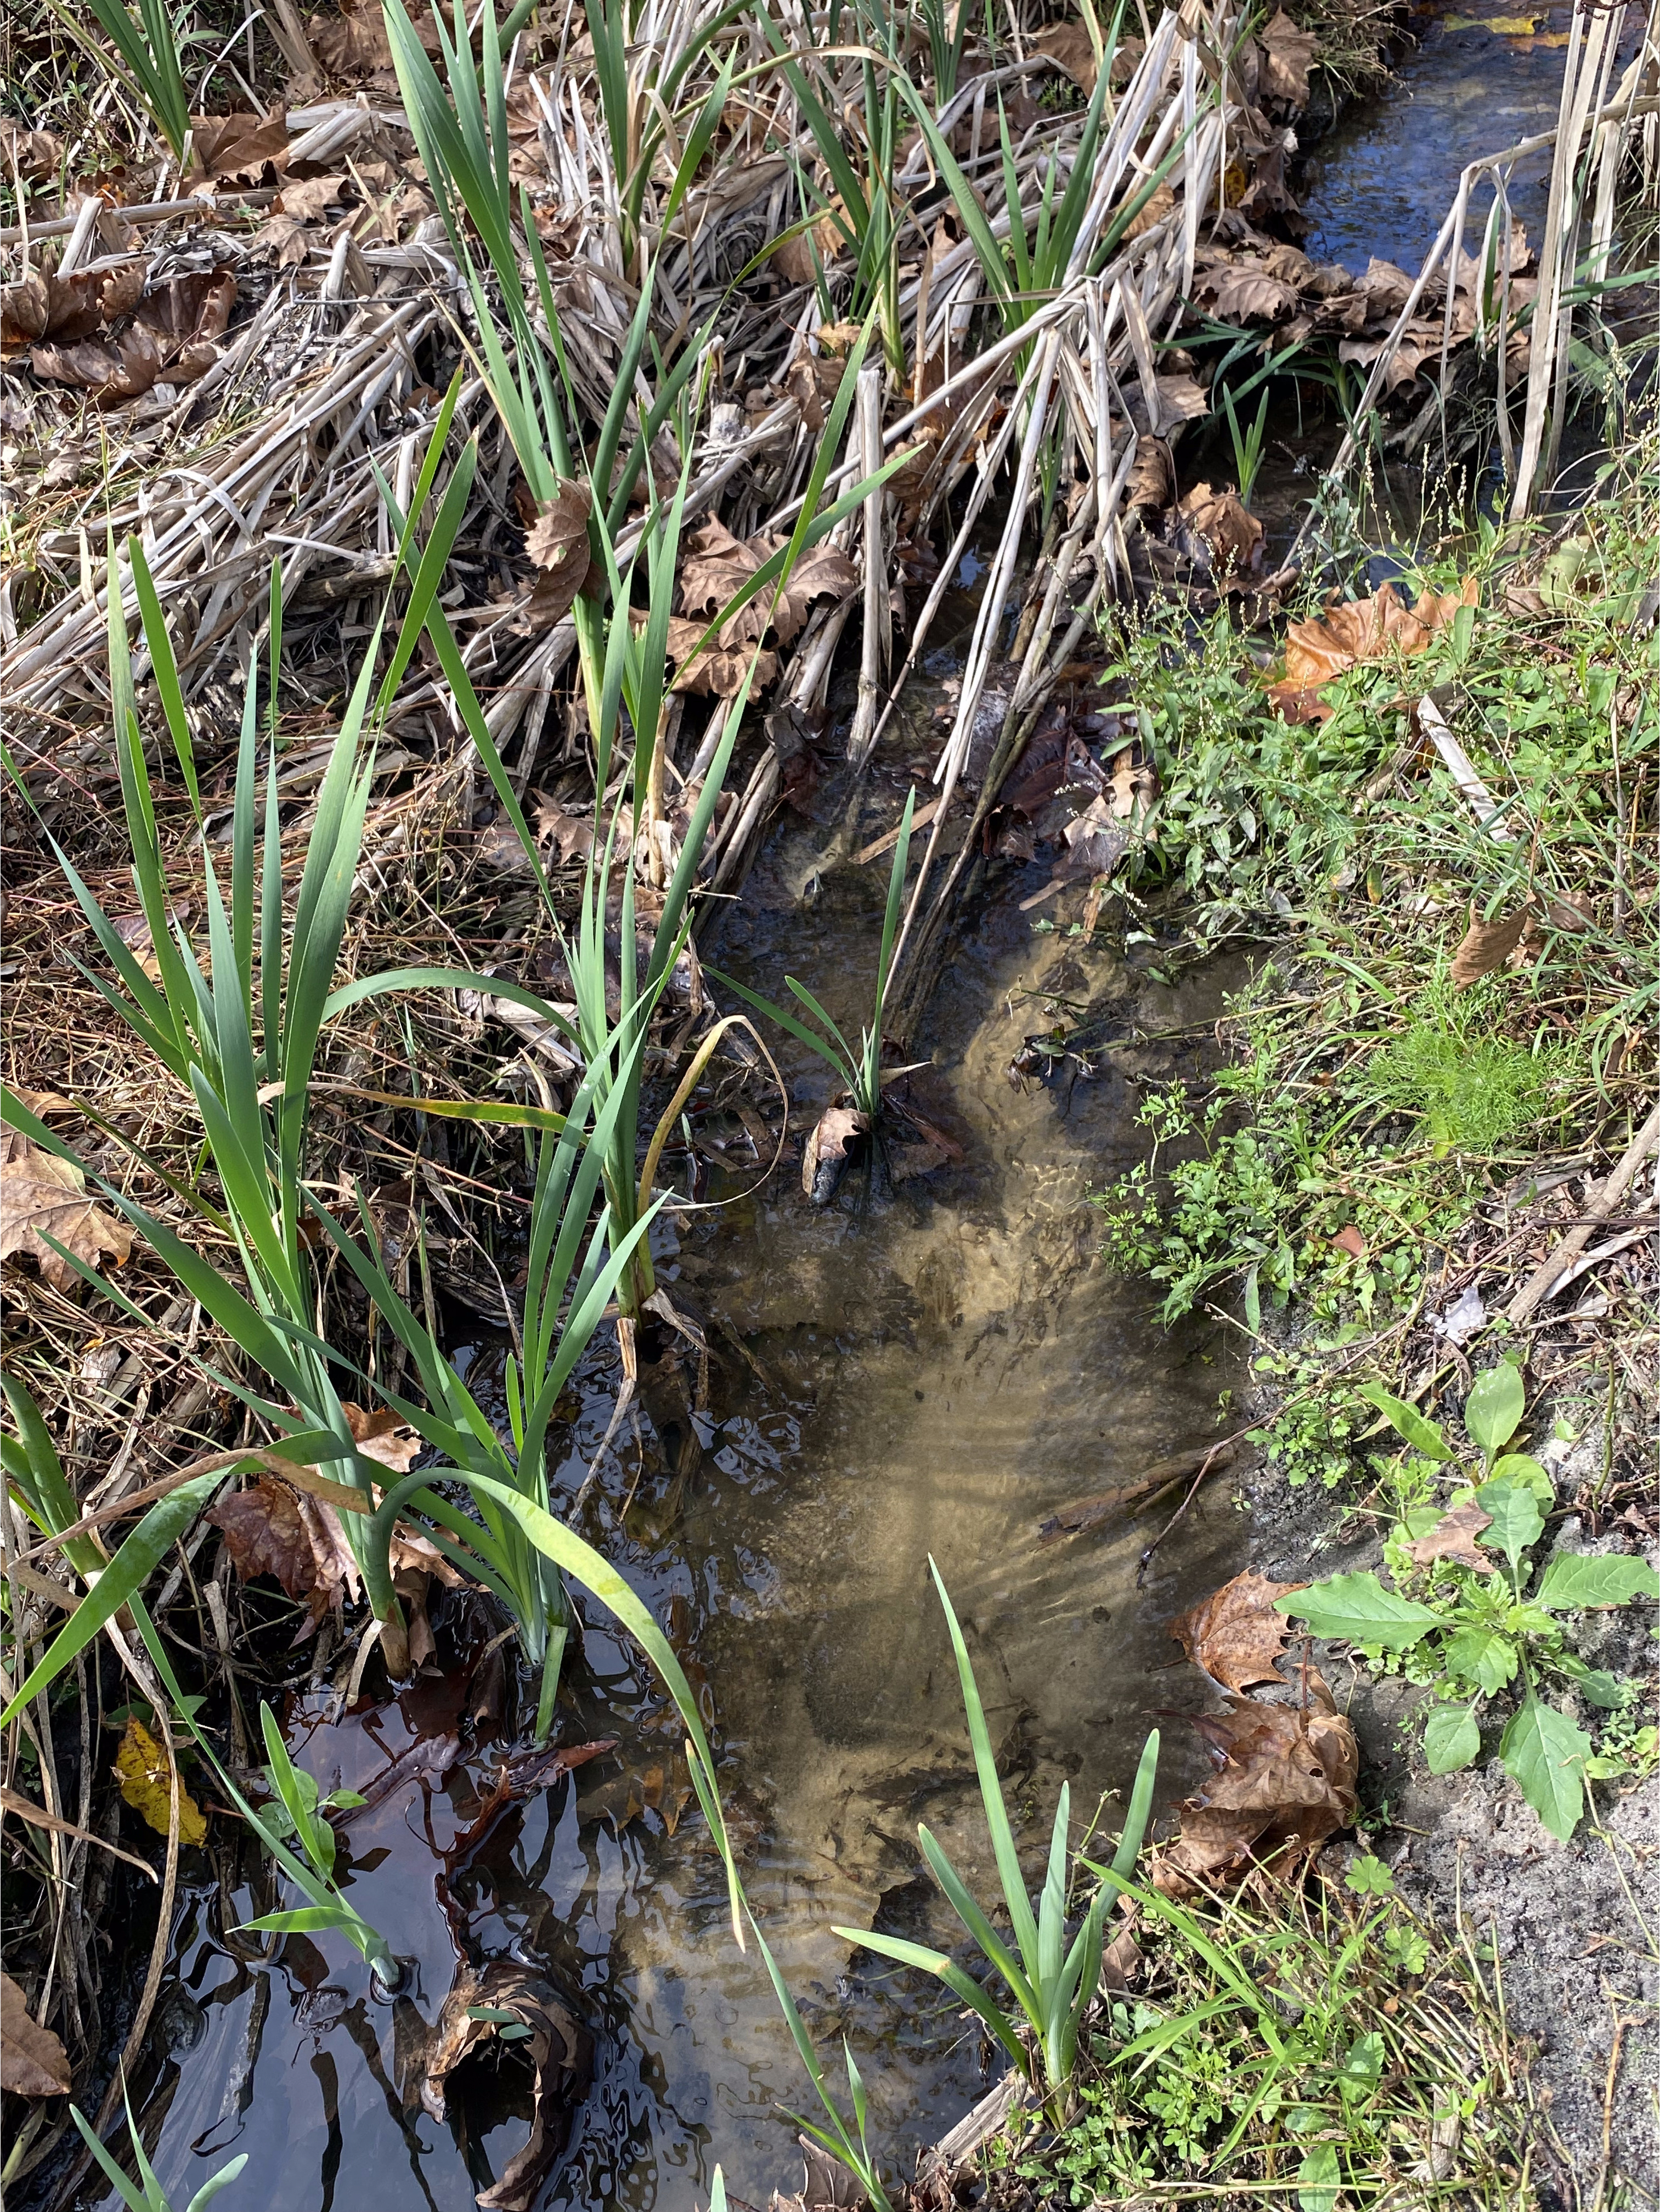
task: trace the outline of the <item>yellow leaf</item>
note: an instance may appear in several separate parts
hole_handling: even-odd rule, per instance
[[[123,1798],[159,1833],[167,1835],[170,1826],[171,1792],[167,1755],[140,1721],[130,1717],[114,1767]],[[181,1843],[197,1846],[205,1840],[206,1822],[198,1807],[181,1785],[179,1795],[179,1831]]]

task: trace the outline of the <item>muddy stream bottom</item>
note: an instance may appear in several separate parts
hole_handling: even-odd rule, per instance
[[[1025,1838],[1036,1849],[1067,1779],[1078,1833],[1105,1790],[1126,1787],[1147,1728],[1205,1699],[1166,1624],[1237,1568],[1246,1533],[1223,1480],[1211,1484],[1137,1587],[1140,1553],[1171,1508],[1049,1546],[1036,1540],[1043,1516],[1215,1434],[1225,1350],[1216,1330],[1167,1338],[1147,1315],[1148,1293],[1106,1273],[1086,1197],[1141,1155],[1133,1078],[1191,1072],[1231,976],[1214,969],[1177,991],[1034,925],[1018,903],[1043,880],[1036,868],[1012,879],[960,942],[914,1052],[964,1158],[874,1202],[851,1176],[836,1206],[814,1213],[787,1167],[752,1196],[753,1170],[714,1181],[728,1205],[678,1215],[658,1243],[663,1277],[709,1330],[707,1410],[619,1430],[585,1524],[647,1598],[704,1692],[750,1897],[827,2061],[847,2033],[870,2089],[873,2137],[898,2172],[984,2092],[988,2056],[931,1989],[852,1954],[833,1922],[950,1938],[915,1844],[926,1819],[984,1897],[996,1889],[948,1642],[927,1570],[934,1557],[959,1608]],[[758,1956],[733,1944],[721,1866],[690,1796],[672,1706],[593,1604],[561,1696],[560,1740],[617,1736],[617,1747],[515,1809],[441,1904],[442,1855],[476,1810],[500,1753],[483,1743],[435,1790],[406,1785],[350,1825],[350,1895],[415,1967],[404,1993],[383,2002],[341,1939],[287,1936],[268,1962],[257,1939],[224,1932],[273,1899],[185,1887],[144,2103],[162,2185],[181,2203],[228,2155],[248,2151],[258,2203],[294,2212],[468,2207],[526,2139],[529,2069],[476,2066],[437,2121],[419,2103],[424,2039],[460,1964],[510,1957],[550,1981],[594,2038],[593,2075],[538,2206],[692,2207],[718,2159],[736,2196],[758,2204],[800,2171],[779,2105],[812,2107]],[[856,1032],[866,1007],[888,866],[821,863],[837,805],[825,794],[821,823],[786,822],[707,958],[778,998],[787,964]],[[453,1676],[331,1719],[327,1695],[291,1712],[294,1753],[322,1783],[363,1789],[392,1758],[453,1720]],[[1011,1057],[1063,1006],[1091,1003],[1170,1039],[1124,1045],[1097,1079],[1011,1080]],[[587,1368],[555,1501],[569,1511],[611,1418],[619,1377],[609,1357]],[[1195,1784],[1203,1761],[1189,1729],[1165,1719],[1164,1798]],[[799,1132],[826,1097],[827,1072],[804,1053],[783,1063]],[[891,794],[875,793],[862,837],[891,821]],[[488,1338],[454,1356],[500,1361]]]

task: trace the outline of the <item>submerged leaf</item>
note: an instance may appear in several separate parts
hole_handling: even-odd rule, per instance
[[[452,2078],[465,2060],[492,2041],[526,2050],[534,2069],[533,2111],[529,2139],[508,2162],[497,2182],[475,2199],[484,2212],[526,2212],[563,2147],[571,2111],[587,2088],[592,2073],[593,2040],[549,1982],[512,1959],[496,1959],[479,1971],[463,1966],[442,2006],[429,2045],[420,2095],[427,2112],[441,2120],[456,2087]]]

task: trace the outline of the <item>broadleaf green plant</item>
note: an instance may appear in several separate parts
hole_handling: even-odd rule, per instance
[[[314,1934],[327,1932],[343,1933],[363,1957],[383,1989],[396,1989],[402,1972],[385,1939],[348,1900],[335,1875],[337,1839],[333,1827],[320,1809],[315,1778],[295,1768],[271,1707],[261,1702],[261,1722],[268,1762],[266,1772],[302,1853],[309,1875],[301,1884],[312,1901],[307,1906],[265,1913],[241,1924],[250,1931]]]
[[[1555,1676],[1597,1709],[1621,1711],[1629,1693],[1612,1675],[1590,1667],[1566,1646],[1561,1616],[1660,1596],[1660,1575],[1639,1557],[1558,1553],[1536,1574],[1534,1553],[1554,1497],[1548,1471],[1529,1454],[1506,1451],[1523,1419],[1526,1393],[1518,1369],[1505,1360],[1475,1378],[1463,1407],[1466,1432],[1481,1454],[1483,1480],[1461,1486],[1444,1504],[1424,1502],[1440,1468],[1457,1468],[1457,1455],[1443,1430],[1411,1406],[1375,1386],[1364,1393],[1414,1449],[1391,1478],[1399,1516],[1384,1550],[1393,1589],[1370,1570],[1335,1575],[1275,1601],[1317,1636],[1345,1638],[1365,1654],[1401,1659],[1408,1674],[1432,1690],[1422,1740],[1430,1771],[1441,1775],[1468,1766],[1481,1755],[1482,1707],[1520,1682],[1519,1699],[1499,1735],[1499,1758],[1548,1829],[1566,1841],[1582,1817],[1585,1775],[1620,1771],[1619,1761],[1600,1764],[1590,1735],[1540,1693],[1540,1678]],[[1469,1564],[1475,1545],[1497,1553],[1489,1570]],[[1440,1556],[1436,1537],[1453,1515],[1458,1519],[1443,1540],[1452,1556]]]
[[[1098,1888],[1070,1944],[1065,1936],[1073,1861],[1069,1844],[1069,1784],[1061,1786],[1049,1849],[1044,1882],[1036,1906],[1028,1894],[982,1701],[962,1631],[938,1566],[929,1562],[951,1635],[982,1796],[1013,1942],[1006,1942],[925,1825],[917,1831],[922,1855],[959,1921],[1010,1992],[1015,2009],[1009,2013],[956,1960],[934,1948],[882,1933],[837,1927],[836,1934],[901,1964],[931,1973],[978,2015],[1015,2066],[1054,2105],[1072,2075],[1083,2015],[1097,1993],[1110,1887]],[[1138,1856],[1150,1813],[1158,1747],[1156,1730],[1144,1747],[1114,1866],[1126,1881]]]

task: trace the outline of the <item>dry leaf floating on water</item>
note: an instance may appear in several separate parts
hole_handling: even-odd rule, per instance
[[[114,1770],[124,1801],[140,1814],[150,1827],[164,1836],[170,1832],[172,1815],[170,1765],[167,1752],[139,1719],[130,1717],[115,1761]],[[206,1840],[206,1822],[201,1811],[181,1782],[179,1793],[180,1843],[195,1847]]]
[[[1240,1693],[1253,1685],[1280,1680],[1275,1666],[1291,1628],[1286,1616],[1274,1610],[1274,1601],[1304,1585],[1275,1583],[1254,1571],[1245,1571],[1171,1622],[1171,1632],[1183,1644],[1191,1660],[1225,1688]]]

